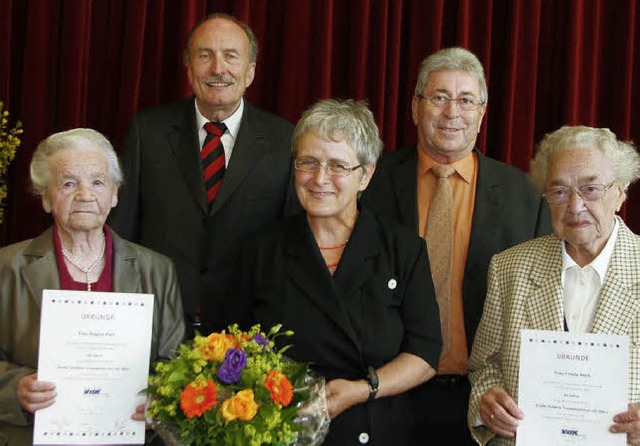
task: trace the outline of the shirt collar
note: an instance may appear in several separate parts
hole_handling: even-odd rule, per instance
[[[602,284],[608,268],[608,266],[612,256],[619,229],[619,223],[616,218],[612,232],[605,246],[595,259],[584,267],[591,266],[596,271],[600,279],[600,283]],[[562,252],[562,277],[564,277],[566,270],[574,266],[578,266],[577,264],[566,251],[566,242],[561,242]]]
[[[235,140],[238,134],[244,108],[244,98],[242,98],[239,106],[234,113],[227,118],[222,121],[227,126],[227,130],[234,139]],[[194,101],[195,107],[196,121],[199,132],[209,120],[203,116],[198,108],[196,100]]]
[[[475,159],[476,155],[472,150],[468,155],[450,164],[462,179],[469,184],[472,182],[473,178]],[[418,175],[426,175],[434,165],[439,164],[436,160],[422,150],[416,149],[418,152]]]

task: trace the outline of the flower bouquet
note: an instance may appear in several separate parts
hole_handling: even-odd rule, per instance
[[[289,361],[283,354],[288,348],[277,349],[274,342],[276,336],[290,336],[293,332],[281,332],[281,325],[275,326],[265,335],[258,324],[247,332],[240,331],[237,325],[231,325],[227,332],[215,333],[205,337],[197,334],[193,340],[179,347],[178,357],[157,363],[155,375],[150,376],[148,392],[153,395],[147,413],[152,418],[156,429],[167,444],[179,444],[195,446],[214,445],[316,445],[321,443],[328,430],[329,419],[326,407],[323,380],[309,377],[306,364]]]
[[[7,195],[7,187],[5,178],[8,167],[16,155],[16,151],[21,144],[20,135],[23,131],[21,122],[17,121],[13,127],[9,127],[9,111],[4,109],[4,104],[0,100],[0,223],[2,223],[4,215],[3,209],[4,201]]]

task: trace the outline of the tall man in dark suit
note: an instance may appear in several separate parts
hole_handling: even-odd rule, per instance
[[[242,239],[296,207],[297,203],[290,181],[290,140],[293,127],[286,121],[254,107],[242,97],[254,78],[258,48],[256,37],[247,25],[228,15],[214,14],[196,25],[190,34],[185,53],[185,67],[195,98],[140,112],[133,116],[125,137],[121,153],[125,176],[118,208],[111,222],[114,228],[123,236],[172,257],[180,280],[185,313],[192,318],[202,313],[203,330],[223,329],[229,322],[223,313],[224,301],[232,292],[229,288],[229,277]],[[201,159],[201,150],[211,139],[209,121],[222,129],[216,145],[224,150],[224,158],[218,158],[222,183],[213,194],[204,178],[205,161]]]
[[[453,236],[451,255],[449,296],[446,309],[441,303],[443,339],[448,339],[443,349],[437,376],[414,391],[414,422],[413,443],[417,445],[434,444],[435,439],[447,439],[447,444],[459,446],[474,444],[465,422],[470,389],[467,378],[469,353],[484,304],[488,265],[493,255],[513,245],[551,231],[549,215],[541,196],[532,189],[524,173],[513,167],[486,157],[474,147],[487,106],[487,90],[483,67],[473,54],[463,48],[448,48],[431,55],[422,62],[412,103],[412,115],[418,131],[418,147],[405,149],[384,155],[370,186],[363,197],[363,203],[381,217],[411,227],[426,240],[441,234],[427,234],[428,215],[437,180],[431,168],[438,164],[453,167],[453,173],[449,178],[452,192]],[[440,259],[430,258],[430,263],[435,266]]]

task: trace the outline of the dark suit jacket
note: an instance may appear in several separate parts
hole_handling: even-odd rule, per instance
[[[220,191],[211,208],[207,205],[196,125],[194,98],[166,106],[139,112],[132,119],[121,150],[121,157],[125,174],[125,182],[120,192],[119,204],[112,214],[112,226],[124,237],[171,257],[176,265],[186,313],[193,314],[199,303],[210,330],[224,328],[228,322],[222,313],[221,300],[227,293],[229,275],[242,239],[282,216],[289,207],[295,207],[297,200],[290,183],[291,157],[290,140],[293,126],[285,120],[257,109],[246,101],[239,132]]]
[[[294,336],[283,341],[295,345],[287,354],[299,361],[309,361],[313,369],[328,380],[336,378],[363,379],[369,365],[380,367],[404,352],[415,354],[437,368],[441,344],[439,315],[431,281],[425,245],[419,237],[400,227],[390,230],[382,225],[370,212],[362,210],[333,278],[329,273],[303,213],[266,230],[258,238],[249,240],[243,252],[237,290],[230,302],[235,306],[234,317],[247,323],[259,322],[267,329],[276,322],[295,332]],[[358,436],[365,431],[370,437],[369,445],[406,445],[411,415],[406,394],[395,397],[383,398],[353,407],[332,421],[326,445],[358,444]]]
[[[551,232],[550,214],[544,199],[533,188],[524,173],[513,167],[487,157],[477,150],[479,169],[473,219],[463,283],[463,304],[467,342],[470,351],[482,312],[486,293],[488,267],[492,256],[514,245]],[[363,205],[368,207],[381,218],[404,225],[418,233],[417,188],[417,150],[415,147],[384,154],[373,178],[362,198]]]
[[[47,289],[61,289],[54,249],[52,230],[49,229],[37,237],[0,249],[0,446],[7,444],[19,446],[32,444],[33,432],[18,402],[16,393],[18,382],[23,376],[33,373],[37,368],[42,290]],[[183,339],[185,329],[176,273],[169,259],[145,248],[126,241],[113,232],[113,287],[115,292],[134,293],[151,293],[155,294],[151,354],[151,362],[161,357],[168,358]]]

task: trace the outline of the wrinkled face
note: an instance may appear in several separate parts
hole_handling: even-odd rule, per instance
[[[586,201],[574,191],[566,204],[550,204],[554,234],[566,241],[567,251],[577,263],[585,265],[595,258],[604,247],[615,225],[615,215],[624,201],[624,188],[615,181],[616,179],[612,164],[609,159],[598,150],[591,148],[574,148],[553,155],[549,161],[546,189],[558,186],[577,187],[593,184],[613,185],[600,200]],[[587,259],[586,263],[578,263],[578,258]]]
[[[471,152],[475,144],[477,135],[480,130],[482,119],[486,110],[486,106],[482,105],[477,110],[462,111],[456,102],[450,101],[442,108],[435,107],[428,99],[424,99],[414,96],[412,103],[412,109],[413,119],[418,131],[418,148],[432,157],[440,163],[447,164],[462,158]],[[480,101],[480,84],[477,78],[468,73],[460,71],[437,71],[430,74],[422,95],[426,98],[441,94],[451,99],[469,98],[476,101]]]
[[[302,206],[306,210],[309,217],[323,218],[332,217],[347,220],[357,212],[357,200],[358,192],[365,190],[376,167],[372,165],[365,168],[360,168],[353,171],[347,176],[334,176],[328,175],[322,166],[316,173],[295,170],[295,184],[297,195]],[[359,165],[355,150],[344,141],[336,142],[322,138],[311,132],[307,132],[298,140],[296,158],[313,160],[323,164],[330,162],[336,162],[348,167],[354,167]]]
[[[43,208],[47,213],[51,213],[58,227],[68,232],[88,231],[102,228],[110,211],[117,203],[117,196],[118,184],[113,182],[109,173],[107,158],[102,150],[98,148],[90,149],[64,149],[57,152],[49,158],[49,164],[51,171],[51,177],[45,194],[42,198]]]
[[[255,62],[249,62],[250,42],[243,29],[234,23],[222,18],[215,18],[205,22],[193,33],[188,50],[189,59],[187,65],[187,75],[196,99],[199,109],[204,116],[213,121],[220,121],[231,115],[238,107],[247,87],[253,82],[255,71]]]

